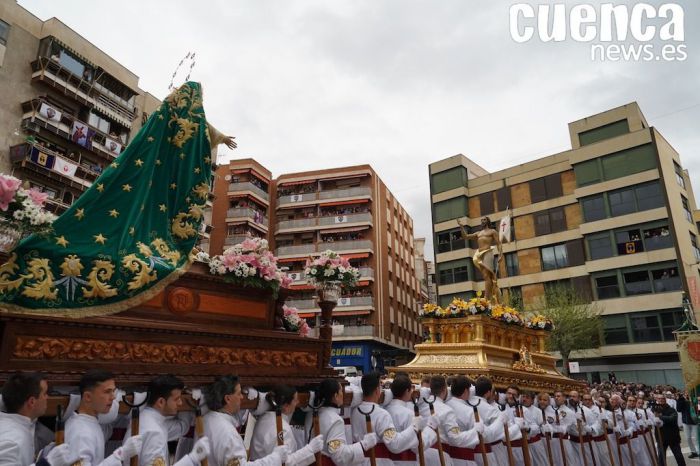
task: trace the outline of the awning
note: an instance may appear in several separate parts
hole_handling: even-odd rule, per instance
[[[277,262],[305,262],[306,260],[306,258],[280,258],[282,259],[278,259]]]
[[[318,314],[314,313],[298,313],[299,317],[304,318],[309,318],[314,317]]]
[[[341,229],[337,229],[321,230],[320,232],[321,234],[340,233],[345,233],[361,231],[371,228],[367,225],[364,226],[361,226]]]
[[[346,311],[345,313],[337,308],[333,310],[333,314],[332,315],[340,317],[341,316],[345,316],[364,315],[368,315],[372,312],[368,310]]]
[[[98,69],[98,66],[93,63],[85,57],[76,51],[65,43],[54,36],[46,36],[51,38],[52,41],[58,44],[85,64],[94,69]],[[45,36],[42,40],[46,38]],[[51,57],[46,57],[49,58]]]
[[[341,254],[341,258],[342,257],[349,260],[352,259],[368,258],[369,257],[369,253],[357,253],[355,254]]]
[[[369,173],[355,173],[357,174],[339,176],[335,177],[324,177],[320,180],[322,181],[339,180],[347,179],[351,179],[361,177],[369,176]]]
[[[316,182],[315,178],[312,180],[307,180],[297,181],[287,182],[281,181],[283,182],[278,182],[278,186],[285,186],[301,185],[308,184]]]
[[[268,182],[268,177],[265,176],[260,174],[260,173],[255,170],[251,168],[245,168],[243,169],[236,169],[231,173],[236,174],[251,173],[261,180],[262,181],[266,183]]]
[[[371,283],[369,281],[365,280],[363,281],[359,281],[356,286],[358,287],[361,286],[367,286]]]
[[[293,284],[289,286],[290,289],[295,290],[314,290],[317,288],[313,285],[307,285],[309,284],[303,285],[293,285]]]
[[[322,207],[335,206],[346,205],[362,203],[368,203],[370,199],[356,199],[358,200],[345,201],[322,203],[319,205]]]

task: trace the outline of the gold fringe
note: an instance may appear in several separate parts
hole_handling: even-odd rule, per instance
[[[5,314],[12,313],[22,315],[53,317],[81,318],[105,316],[115,314],[137,306],[161,293],[167,286],[175,281],[188,271],[193,262],[191,254],[182,266],[173,271],[164,278],[147,290],[139,294],[115,303],[93,306],[82,308],[49,308],[35,309],[27,308],[13,304],[0,303],[0,314]]]

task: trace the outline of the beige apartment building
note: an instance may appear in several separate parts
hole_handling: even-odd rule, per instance
[[[484,284],[471,260],[476,245],[462,240],[456,219],[465,220],[471,231],[477,231],[483,215],[497,223],[511,208],[514,239],[503,247],[505,258],[498,282],[506,298],[520,304],[527,311],[545,307],[547,290],[558,285],[571,285],[602,309],[604,325],[601,348],[574,355],[581,372],[573,375],[591,380],[606,379],[608,371],[615,371],[618,380],[683,385],[673,331],[683,323],[682,293],[697,290],[700,279],[697,217],[692,217],[696,207],[689,176],[673,146],[654,128],[650,126],[636,103],[627,104],[568,124],[572,149],[489,174],[462,154],[432,163],[429,168],[439,303],[445,305],[455,297],[472,297]],[[697,314],[699,307],[697,292],[692,296]]]
[[[42,21],[14,1],[2,1],[0,5],[0,85],[0,172],[10,173],[48,194],[47,209],[60,215],[93,184],[104,168],[114,160],[148,119],[148,115],[160,105],[161,101],[139,87],[139,77],[56,18]],[[211,213],[206,211],[202,238],[206,246]]]
[[[241,242],[247,235],[267,238],[277,257],[293,277],[292,294],[286,303],[298,308],[302,316],[315,326],[311,336],[317,333],[320,311],[316,304],[314,287],[304,274],[304,261],[329,249],[342,255],[362,271],[358,287],[345,293],[334,311],[334,341],[331,362],[334,366],[355,366],[367,373],[371,368],[372,355],[381,354],[386,365],[407,362],[414,344],[423,340],[417,319],[420,297],[421,284],[416,274],[415,247],[413,236],[413,220],[369,165],[364,165],[286,174],[273,179],[270,171],[252,159],[239,159],[218,167],[214,184],[213,226],[210,249],[212,253],[221,252],[225,247]]]

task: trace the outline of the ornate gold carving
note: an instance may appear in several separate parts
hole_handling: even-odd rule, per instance
[[[18,336],[15,342],[12,356],[22,359],[62,361],[114,361],[138,363],[200,364],[244,366],[250,365],[274,367],[316,367],[319,355],[310,352],[240,348],[174,344],[132,342],[69,338],[33,337]]]
[[[426,355],[420,355],[416,361],[416,365],[423,365],[436,367],[438,369],[441,367],[455,367],[453,366],[463,367],[469,365],[478,365],[478,359],[476,355],[472,354],[428,354]]]
[[[528,372],[541,373],[546,373],[546,371],[539,366],[533,362],[532,358],[528,349],[525,345],[522,345],[519,351],[519,355],[520,359],[512,364],[512,368],[515,370],[520,370]]]

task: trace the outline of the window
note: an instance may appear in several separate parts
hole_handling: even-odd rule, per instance
[[[467,199],[463,196],[447,200],[434,204],[434,215],[437,223],[462,217],[467,214]]]
[[[437,238],[437,247],[438,253],[442,253],[466,248],[466,242],[461,235],[461,230],[456,229],[438,233]],[[469,227],[464,228],[469,232]]]
[[[695,259],[699,261],[700,261],[700,249],[698,246],[697,237],[693,233],[689,233],[690,235],[691,246],[693,250]]]
[[[110,130],[110,122],[106,119],[95,113],[90,112],[88,116],[88,124],[98,129],[104,133],[109,134]]]
[[[587,145],[624,134],[629,133],[629,126],[627,118],[619,121],[585,131],[579,134],[579,141],[581,146]]]
[[[683,311],[677,310],[668,310],[660,313],[661,326],[662,336],[664,341],[674,341],[674,336],[672,332],[676,330],[681,326],[685,319]]]
[[[625,285],[625,289],[626,295],[650,294],[652,291],[651,283],[649,279],[649,274],[647,270],[642,270],[640,271],[632,271],[623,273],[623,277]]]
[[[662,269],[652,270],[651,274],[654,285],[654,291],[659,292],[676,291],[681,289],[681,281],[679,276],[677,267],[667,267]]]
[[[632,330],[633,340],[636,342],[646,342],[661,341],[662,337],[659,318],[657,314],[645,313],[641,315],[630,315],[630,322]]]
[[[674,169],[676,177],[676,180],[679,186],[684,189],[686,188],[683,174],[683,170],[682,168],[677,162],[673,161]]]
[[[467,178],[465,168],[460,166],[432,175],[431,180],[431,190],[432,194],[435,194],[456,188],[466,186]]]
[[[543,270],[553,270],[569,266],[567,247],[566,244],[560,244],[558,245],[541,248],[542,264]]]
[[[489,192],[485,193],[479,194],[480,212],[482,216],[490,214],[494,212],[494,201],[493,192]]]
[[[514,286],[507,289],[507,299],[506,301],[508,305],[516,309],[523,309],[522,292],[522,288],[519,286]]]
[[[514,253],[509,253],[505,254],[506,273],[508,277],[517,276],[519,273],[519,265],[517,253],[513,252]]]
[[[560,207],[534,214],[535,230],[536,235],[539,236],[564,231],[566,230],[566,221],[564,209]]]
[[[604,338],[605,344],[622,344],[630,342],[627,323],[627,315],[607,315],[603,316]]]
[[[673,240],[667,225],[657,227],[649,228],[643,230],[644,243],[647,250],[654,250],[668,248],[673,246]]]
[[[531,202],[534,203],[540,202],[546,200],[546,191],[544,178],[540,178],[533,180],[529,181],[529,188],[530,192]]]
[[[6,45],[9,34],[9,30],[10,28],[9,24],[1,20],[0,21],[0,45]]]
[[[574,165],[575,178],[579,187],[590,185],[601,181],[601,178],[598,159],[594,159],[578,164]]]
[[[534,214],[535,226],[535,234],[538,236],[546,235],[551,233],[551,228],[549,215],[547,211]]]
[[[664,196],[659,181],[650,183],[639,185],[635,188],[635,192],[637,199],[637,211],[643,211],[665,206]]]
[[[606,299],[616,298],[620,297],[620,291],[618,282],[618,278],[616,274],[613,275],[601,276],[594,279],[595,281],[596,295],[599,300]]]
[[[588,256],[590,260],[594,260],[601,259],[613,256],[613,252],[611,244],[611,240],[609,232],[605,232],[597,234],[585,236],[588,247]]]
[[[618,255],[632,254],[644,251],[644,246],[641,237],[640,229],[629,229],[631,230],[616,231],[615,234]]]
[[[444,285],[468,281],[468,263],[467,259],[460,259],[462,260],[451,261],[438,264],[439,284]]]
[[[504,187],[496,191],[497,209],[499,211],[503,211],[511,206],[511,198],[510,187]]]
[[[618,216],[636,212],[634,188],[626,188],[621,190],[610,192],[608,196],[610,207],[611,216]]]
[[[690,211],[688,200],[685,196],[681,195],[682,205],[686,219],[690,222],[692,223],[693,222],[692,217],[692,215]]]
[[[544,177],[529,181],[530,194],[532,203],[535,203],[562,196],[561,172]]]
[[[468,292],[453,294],[443,295],[439,296],[438,300],[441,307],[448,307],[454,298],[459,298],[467,301],[475,296],[475,292],[470,291]]]
[[[607,217],[605,206],[605,202],[603,194],[592,196],[582,199],[581,204],[585,221],[590,222],[603,219]]]

